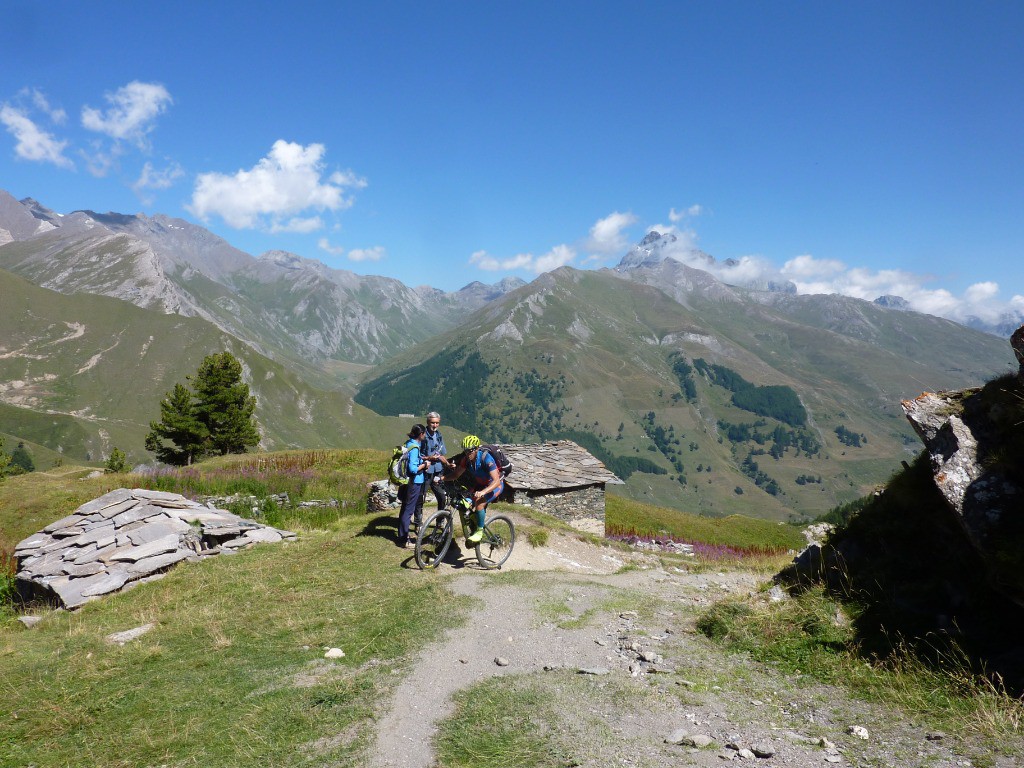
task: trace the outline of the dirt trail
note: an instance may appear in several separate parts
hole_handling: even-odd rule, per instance
[[[453,591],[475,601],[467,625],[447,632],[439,642],[421,649],[378,720],[376,744],[369,764],[375,768],[430,768],[435,765],[432,744],[438,724],[453,713],[453,694],[488,678],[507,675],[527,676],[561,699],[560,722],[551,726],[572,744],[580,767],[625,766],[659,768],[682,765],[712,766],[747,756],[761,765],[812,766],[844,765],[971,766],[951,736],[930,734],[884,708],[846,699],[842,692],[723,652],[693,630],[694,617],[702,607],[731,594],[752,594],[759,588],[755,576],[737,572],[710,573],[666,572],[648,555],[629,556],[554,533],[545,547],[533,548],[521,540],[502,572],[530,571],[513,580],[473,567],[451,568]],[[668,736],[681,733],[714,740],[703,748],[665,742]],[[867,740],[847,731],[854,725],[867,728]],[[638,613],[628,609],[631,598],[649,606]],[[738,749],[772,751],[764,760]],[[1011,759],[995,758],[991,766],[1016,765]],[[641,567],[621,571],[627,557]],[[410,573],[411,578],[433,578],[433,574]],[[657,662],[641,662],[638,652]]]

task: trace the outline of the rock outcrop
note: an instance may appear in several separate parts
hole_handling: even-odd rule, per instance
[[[1008,376],[990,383],[984,387],[956,392],[926,393],[901,403],[905,414],[923,442],[931,463],[935,484],[961,524],[968,543],[980,556],[993,586],[1024,608],[1024,558],[1019,553],[1024,525],[1024,473],[1021,468],[1024,428],[1024,329],[1023,325],[1012,337],[1011,344],[1021,366],[1018,377]]]
[[[925,393],[901,405],[926,449],[832,533],[824,544],[812,544],[775,579],[795,592],[819,583],[837,598],[858,603],[857,638],[865,652],[883,656],[904,642],[922,644],[926,657],[948,641],[980,668],[999,676],[1016,691],[1024,691],[1024,553],[1024,330],[1021,326],[1011,339],[1021,370],[990,381],[982,387],[957,392]]]
[[[16,577],[19,592],[26,598],[41,598],[55,601],[67,608],[76,608],[93,599],[158,575],[179,562],[197,560],[214,555],[231,553],[259,542],[276,542],[295,538],[295,534],[247,520],[227,511],[203,506],[178,494],[140,489],[117,489],[83,505],[70,515],[52,523],[19,543],[14,553],[18,566]]]

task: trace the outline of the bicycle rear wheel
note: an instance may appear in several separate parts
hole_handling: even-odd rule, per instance
[[[480,542],[475,545],[476,556],[481,567],[488,569],[500,568],[507,560],[511,554],[515,543],[515,530],[512,521],[504,515],[499,515],[491,518],[485,522],[483,536]]]
[[[452,517],[448,511],[439,511],[430,516],[418,532],[415,547],[415,559],[417,564],[421,569],[434,568],[442,561],[451,543],[453,534]]]

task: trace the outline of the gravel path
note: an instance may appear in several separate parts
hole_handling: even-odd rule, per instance
[[[554,533],[545,547],[533,548],[521,541],[502,573],[482,572],[471,565],[453,570],[452,590],[472,601],[472,613],[466,626],[448,631],[438,643],[423,648],[382,710],[370,765],[374,768],[433,768],[432,743],[438,724],[453,713],[452,694],[490,677],[514,675],[558,698],[561,722],[551,725],[585,768],[624,766],[658,768],[683,765],[710,766],[745,759],[767,766],[926,766],[963,768],[976,764],[956,751],[965,748],[954,735],[931,733],[884,708],[847,699],[842,692],[721,651],[693,629],[694,618],[703,607],[730,594],[753,594],[757,589],[757,578],[740,572],[711,573],[667,572],[643,554],[630,559],[641,567],[622,571],[623,554]],[[987,765],[1000,768],[1019,764],[1011,758],[987,756]],[[436,578],[413,570],[410,578]]]

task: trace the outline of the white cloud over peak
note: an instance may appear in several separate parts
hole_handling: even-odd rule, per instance
[[[25,160],[51,163],[61,168],[74,169],[74,163],[62,153],[69,143],[56,138],[50,133],[41,128],[22,110],[7,104],[1,104],[0,109],[0,122],[16,140],[15,151],[16,156]]]
[[[363,249],[353,249],[348,252],[347,258],[352,261],[358,262],[367,261],[378,261],[382,259],[386,256],[386,249],[382,246],[374,246],[374,247]],[[345,249],[340,246],[333,246],[325,236],[318,239],[318,247],[331,255],[339,258],[345,255]]]
[[[332,245],[326,237],[320,237],[317,244],[319,248],[333,256],[338,257],[344,256],[345,248]]]
[[[1015,296],[1009,301],[1000,301],[998,284],[990,280],[972,284],[959,296],[944,288],[929,287],[934,278],[897,269],[872,270],[860,267],[850,267],[841,261],[828,259],[817,259],[809,255],[802,255],[785,262],[781,274],[792,281],[800,294],[839,294],[870,301],[884,295],[898,296],[904,299],[913,310],[962,322],[974,316],[988,323],[999,323],[1005,314],[1024,311],[1024,297]]]
[[[153,129],[156,118],[174,102],[164,85],[134,81],[114,92],[106,94],[105,98],[110,105],[106,112],[87,106],[83,107],[81,117],[82,124],[86,129],[104,134],[117,141],[123,140],[132,142],[141,147],[146,147],[147,136]]]
[[[688,217],[696,217],[701,215],[704,211],[703,205],[695,204],[690,206],[682,211],[677,211],[674,207],[670,209],[669,218],[673,223],[677,223]]]
[[[624,230],[638,221],[637,217],[631,213],[622,213],[617,211],[597,221],[591,228],[589,237],[585,244],[586,249],[602,255],[615,254],[621,253],[630,246]]]
[[[298,215],[306,211],[340,211],[353,206],[354,198],[345,195],[348,188],[360,189],[366,186],[366,181],[349,172],[336,172],[323,179],[325,146],[316,143],[306,146],[278,139],[273,145],[269,153],[250,170],[239,170],[233,176],[211,171],[197,177],[189,210],[205,222],[212,215],[218,216],[235,229],[257,228],[272,232],[293,231],[311,232],[322,227],[312,225],[320,217],[303,217]]]
[[[320,216],[313,216],[311,217],[293,217],[283,221],[276,221],[272,223],[269,230],[272,234],[285,233],[293,233],[306,234],[320,230],[324,225]]]
[[[354,249],[349,251],[348,258],[353,261],[379,261],[385,256],[386,252],[383,246],[375,246],[367,249]]]
[[[470,256],[469,263],[477,266],[481,269],[489,271],[509,271],[519,269],[525,269],[536,274],[540,274],[570,263],[576,256],[575,250],[568,245],[560,244],[542,256],[535,256],[531,254],[521,254],[505,259],[499,259],[482,250],[475,252]]]

